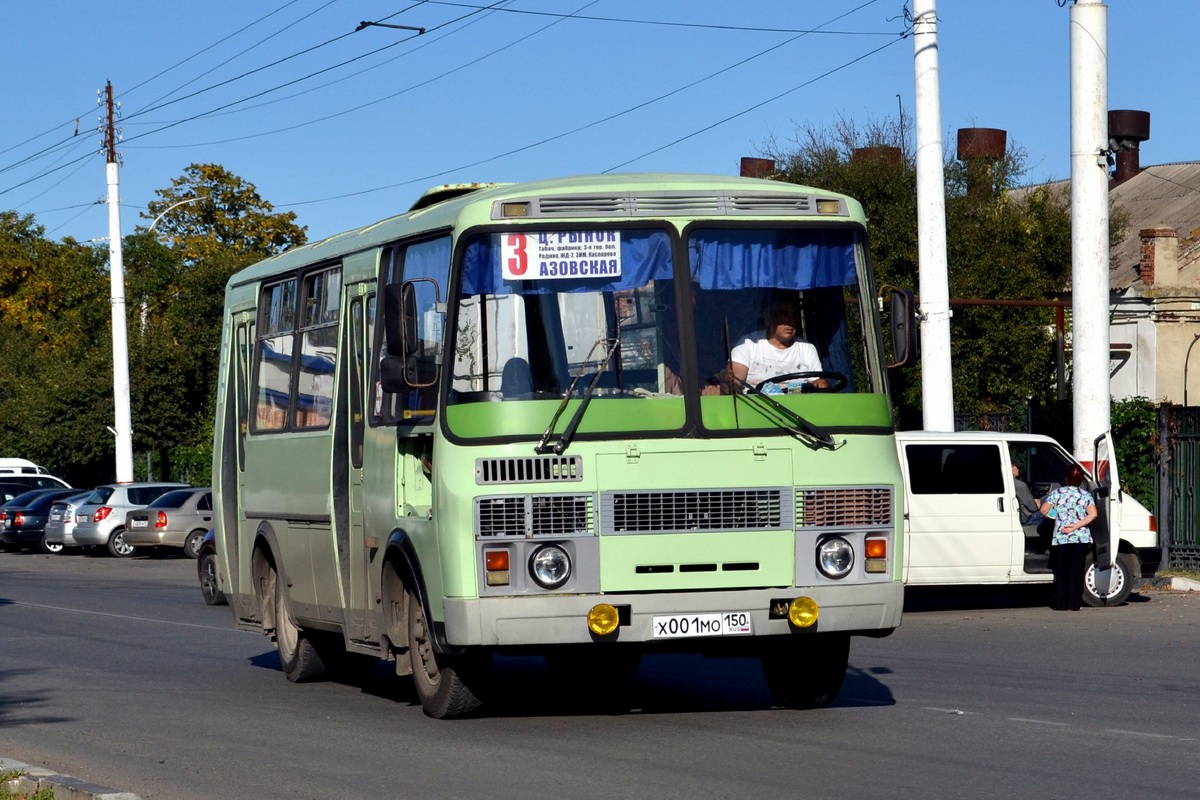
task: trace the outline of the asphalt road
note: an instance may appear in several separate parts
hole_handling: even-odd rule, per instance
[[[886,640],[855,639],[847,682],[833,707],[812,713],[774,709],[755,661],[647,657],[636,675],[630,714],[604,714],[587,707],[584,692],[552,687],[541,659],[500,659],[496,675],[508,698],[487,718],[444,723],[424,717],[407,681],[380,667],[362,687],[332,682],[292,686],[281,675],[273,646],[263,636],[234,630],[229,608],[203,605],[192,562],[181,558],[110,559],[78,555],[48,556],[0,553],[0,755],[139,794],[146,800],[209,798],[799,798],[1194,798],[1200,789],[1200,673],[1200,595],[1147,592],[1121,608],[1064,613],[1041,607],[1042,594],[930,593],[912,596],[901,630]]]

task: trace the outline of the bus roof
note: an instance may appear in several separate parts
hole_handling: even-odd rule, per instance
[[[639,217],[690,219],[740,214],[778,217],[817,216],[815,199],[839,200],[837,213],[829,221],[865,223],[865,217],[858,202],[840,193],[779,181],[723,175],[683,173],[635,173],[554,178],[521,183],[449,184],[428,189],[409,211],[296,248],[257,263],[232,276],[229,286],[241,285],[300,266],[334,260],[405,237],[419,230],[456,229],[497,222],[494,212],[500,202],[570,197],[570,203],[543,203],[541,212],[529,214],[549,222],[557,218],[626,220]]]

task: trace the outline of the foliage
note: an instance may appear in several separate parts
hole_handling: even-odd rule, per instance
[[[123,239],[135,469],[145,470],[144,453],[154,454],[156,478],[184,478],[199,483],[209,481],[213,418],[225,283],[238,268],[305,242],[305,229],[295,223],[294,213],[276,213],[248,182],[218,166],[194,164],[150,205],[149,215],[164,213],[153,231],[141,230]],[[0,349],[5,355],[5,369],[0,372],[0,454],[31,458],[79,487],[112,480],[115,442],[108,428],[114,420],[112,373],[110,281],[107,249],[66,240],[53,243],[32,217],[0,211]],[[191,197],[200,198],[171,209],[174,204]]]
[[[1024,170],[1024,153],[1014,147],[997,164],[965,164],[950,159],[946,167],[947,271],[952,305],[951,352],[956,410],[973,416],[1024,408],[1031,398],[1047,398],[1053,393],[1055,369],[1054,310],[1028,304],[988,305],[965,302],[1050,300],[1067,285],[1070,271],[1070,216],[1063,197],[1046,187],[1020,193],[1012,191]],[[871,122],[862,129],[842,118],[833,130],[802,128],[789,150],[771,143],[765,154],[776,160],[783,180],[844,192],[861,201],[869,219],[871,248],[879,284],[919,288],[915,155],[906,121]],[[921,416],[920,370],[894,371],[891,379],[901,427],[918,427]]]
[[[1154,506],[1153,489],[1158,460],[1158,409],[1148,398],[1137,397],[1114,402],[1111,407],[1111,426],[1122,488],[1148,506]]]
[[[172,180],[171,188],[158,190],[159,200],[151,201],[143,217],[152,221],[161,217],[153,230],[186,262],[192,263],[217,256],[230,257],[244,265],[306,243],[306,228],[295,224],[295,212],[276,213],[273,206],[259,195],[256,187],[218,165],[192,163],[181,177]]]

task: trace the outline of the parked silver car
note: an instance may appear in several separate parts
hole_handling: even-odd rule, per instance
[[[51,505],[49,515],[46,524],[44,541],[47,549],[53,552],[60,552],[65,547],[76,547],[80,545],[74,540],[73,532],[76,526],[76,511],[90,496],[93,490],[87,490],[58,500]]]
[[[206,487],[168,491],[144,508],[127,512],[124,537],[124,543],[135,547],[148,546],[160,546],[182,548],[186,556],[194,559],[199,557],[200,545],[213,520],[211,488]]]
[[[168,491],[181,488],[189,488],[187,484],[159,482],[137,482],[102,485],[96,488],[76,512],[77,524],[73,533],[76,546],[106,546],[111,555],[124,558],[134,555],[134,547],[124,542],[126,516],[129,511],[144,507]]]

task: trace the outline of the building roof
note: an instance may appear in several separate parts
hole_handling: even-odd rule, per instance
[[[1140,230],[1164,226],[1175,230],[1183,242],[1200,235],[1200,162],[1182,162],[1147,167],[1133,177],[1110,190],[1110,197],[1114,204],[1129,215],[1129,223],[1122,241],[1112,249],[1110,263],[1110,287],[1115,290],[1123,290],[1140,283],[1138,272],[1141,243],[1139,235]]]

